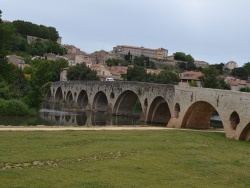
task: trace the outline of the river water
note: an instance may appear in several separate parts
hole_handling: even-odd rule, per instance
[[[108,115],[104,113],[96,112],[97,113],[89,112],[78,113],[74,112],[68,112],[56,110],[45,109],[41,109],[36,117],[24,117],[10,116],[0,117],[0,125],[24,126],[35,126],[39,125],[54,126],[105,126],[109,125],[116,126],[149,126],[149,124],[144,124],[139,121],[140,116],[139,115],[140,113],[136,114],[132,117],[122,116],[116,116]],[[222,124],[219,117],[215,115],[211,117],[210,126],[214,128],[222,128]],[[167,125],[163,124],[150,124],[150,126],[158,126],[163,127]]]

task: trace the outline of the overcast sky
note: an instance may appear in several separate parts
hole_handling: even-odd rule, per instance
[[[143,46],[149,48],[157,48],[162,47],[169,50],[169,56],[175,52],[184,52],[191,55],[197,60],[204,60],[211,64],[232,61],[236,61],[240,67],[245,63],[250,61],[250,0],[0,0],[0,10],[2,10],[2,19],[11,21],[18,20],[31,21],[29,22],[55,27],[62,38],[62,44],[72,44],[84,51],[88,53],[101,50],[111,51],[114,46],[119,45]]]

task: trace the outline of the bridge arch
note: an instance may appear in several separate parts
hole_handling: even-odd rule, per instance
[[[66,95],[66,99],[65,99],[67,107],[69,108],[73,107],[73,95],[71,91],[68,91]]]
[[[85,90],[81,90],[81,91],[78,96],[77,99],[77,107],[81,109],[86,109],[86,108],[88,104],[88,96],[86,91]]]
[[[108,100],[106,94],[102,91],[98,91],[100,92],[97,92],[94,98],[92,109],[95,111],[104,112],[107,110],[108,104]]]
[[[152,123],[168,124],[169,121],[171,117],[171,115],[168,103],[167,102],[163,97],[157,96],[152,102],[150,106],[147,118],[147,122]]]
[[[49,101],[51,99],[52,93],[50,89],[46,94],[45,96],[45,100]]]
[[[134,108],[136,104],[141,106],[140,107],[140,108],[142,107],[141,103],[139,99],[139,98],[136,93],[130,90],[127,90],[120,94],[120,95],[117,99],[114,106],[113,113],[113,114],[118,115],[133,116],[134,114]]]
[[[181,125],[182,128],[187,128],[202,129],[206,129],[210,127],[210,120],[212,115],[216,110],[210,103],[203,101],[198,101],[194,103],[188,108],[188,109],[185,114]]]
[[[61,102],[63,99],[63,93],[61,87],[57,88],[55,95],[55,102]]]
[[[235,111],[230,115],[230,120],[229,118],[230,124],[230,128],[235,131],[237,127],[240,122],[239,114]]]
[[[247,125],[243,130],[240,135],[239,140],[246,141],[250,141],[250,123],[247,124]]]

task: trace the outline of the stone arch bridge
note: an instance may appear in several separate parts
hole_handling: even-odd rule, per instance
[[[239,92],[214,89],[201,88],[159,84],[136,82],[112,82],[90,81],[69,81],[67,82],[56,82],[52,83],[50,90],[45,97],[51,104],[55,104],[65,109],[80,111],[100,111],[111,114],[125,116],[132,116],[135,103],[141,104],[142,111],[140,117],[141,122],[154,123],[164,123],[167,127],[200,129],[206,129],[210,127],[210,119],[213,113],[217,112],[221,119],[225,132],[227,138],[250,141],[250,94]]]

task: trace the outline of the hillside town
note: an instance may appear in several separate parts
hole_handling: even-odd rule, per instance
[[[61,44],[61,37],[58,41],[61,46],[66,49],[67,53],[64,55],[58,55],[51,53],[46,53],[42,56],[36,56],[32,57],[32,60],[37,59],[45,59],[49,60],[54,61],[61,58],[66,60],[69,66],[74,66],[77,64],[86,64],[86,66],[96,71],[98,76],[102,81],[108,78],[112,78],[117,81],[122,80],[122,75],[127,73],[128,66],[120,66],[122,65],[108,67],[106,63],[107,59],[123,59],[129,52],[132,57],[139,57],[143,56],[148,57],[153,61],[161,64],[161,67],[168,66],[177,66],[181,61],[174,59],[174,55],[169,55],[167,49],[162,48],[154,49],[144,47],[121,45],[114,46],[112,51],[108,52],[103,50],[94,52],[90,54],[88,54],[73,45]],[[201,87],[200,77],[203,75],[201,71],[184,71],[178,75],[180,79],[179,85],[185,86],[189,86],[191,82],[197,83],[197,87]],[[229,76],[225,77],[225,82],[229,84],[232,90],[240,90],[241,88],[250,87],[250,82],[247,80],[243,80]],[[8,55],[7,57],[9,62],[13,63],[13,64],[22,69],[29,65],[25,63],[24,58],[20,56],[14,55]],[[233,70],[233,69],[239,67],[235,61],[230,61],[225,63],[223,69]],[[209,67],[209,63],[205,61],[199,60],[194,60],[195,67],[205,68]],[[61,72],[60,81],[67,81],[67,68],[62,68]],[[158,74],[163,70],[160,68],[156,68],[154,69],[147,69],[147,73],[154,74]],[[32,42],[32,40],[37,40],[37,38],[28,36],[27,39],[28,42]]]
[[[46,39],[46,36],[41,35],[37,36],[28,35],[29,31],[25,31],[25,43],[30,46],[34,46],[30,50],[31,56],[31,60],[43,60],[55,61],[61,59],[67,61],[68,67],[62,68],[60,75],[60,81],[68,81],[67,75],[68,69],[79,64],[83,64],[92,70],[95,71],[101,82],[107,78],[111,78],[116,81],[126,80],[125,76],[129,67],[133,67],[139,64],[146,69],[146,73],[152,75],[159,75],[164,70],[169,70],[177,74],[179,80],[178,84],[184,86],[207,87],[214,87],[212,86],[205,86],[202,82],[201,78],[204,77],[204,69],[214,66],[220,73],[215,77],[219,77],[224,83],[229,85],[230,89],[237,91],[250,87],[249,75],[245,72],[243,77],[242,72],[235,61],[229,61],[214,65],[210,64],[204,60],[198,60],[194,58],[189,54],[186,54],[182,52],[177,52],[173,54],[169,54],[167,49],[160,47],[156,49],[153,49],[149,47],[138,46],[120,45],[114,46],[111,51],[100,50],[89,54],[83,51],[79,48],[73,45],[66,44],[62,44],[62,37],[59,36],[57,31],[53,27],[52,32],[55,32],[53,39]],[[16,54],[13,52],[6,56],[9,62],[23,70],[31,64],[25,61],[25,57],[20,54]],[[30,23],[22,21],[14,21],[13,23],[18,29],[18,27],[22,30],[23,25]],[[54,48],[54,50],[46,50],[38,51],[44,44],[51,46],[47,48]],[[56,48],[50,44],[49,40],[54,40],[58,45]],[[13,24],[10,21],[2,20],[2,23],[7,24]],[[31,27],[37,27],[35,23]],[[18,48],[22,50],[22,44]],[[133,63],[137,60],[137,64]],[[147,62],[151,65],[146,65]],[[224,87],[218,87],[223,89]]]

